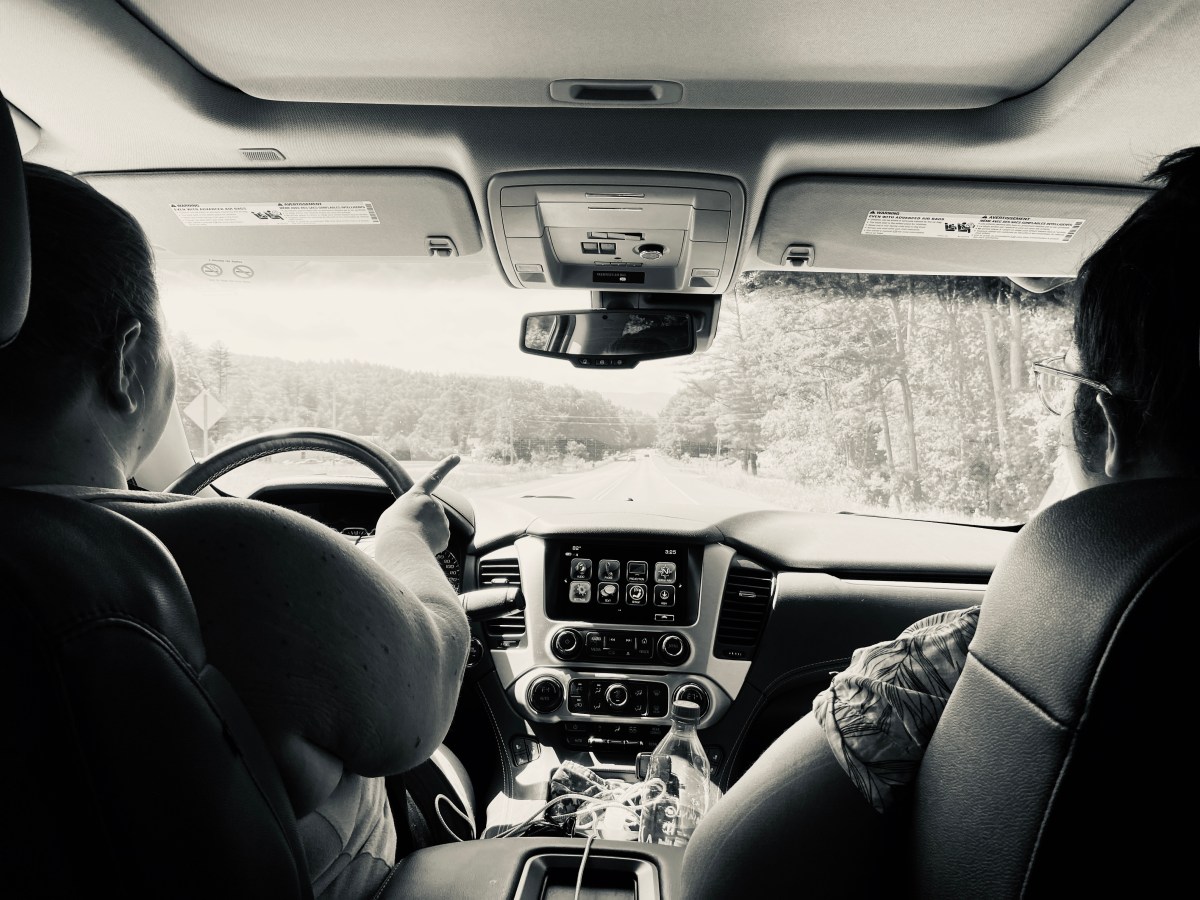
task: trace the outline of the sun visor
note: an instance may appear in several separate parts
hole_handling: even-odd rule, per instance
[[[1120,188],[1019,183],[807,176],[781,181],[768,196],[757,242],[758,263],[747,268],[809,268],[826,271],[1074,277],[1083,261],[1150,195],[1146,190]]]
[[[397,258],[466,256],[482,250],[478,221],[465,185],[455,176],[439,170],[363,170],[227,171],[83,174],[82,178],[129,211],[141,222],[155,247],[175,255],[190,257],[362,257]]]

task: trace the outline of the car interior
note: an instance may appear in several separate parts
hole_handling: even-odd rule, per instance
[[[161,267],[229,281],[305,264],[420,264],[430,277],[481,276],[513,298],[507,333],[493,335],[456,310],[452,288],[438,302],[449,359],[481,340],[537,361],[549,381],[574,369],[658,368],[677,355],[701,358],[732,324],[730,301],[744,272],[1002,278],[1033,305],[1075,277],[1081,264],[1151,192],[1143,179],[1165,153],[1200,143],[1200,4],[1185,0],[844,3],[661,2],[453,4],[295,0],[0,0],[0,86],[13,128],[0,127],[0,346],[19,332],[28,302],[29,264],[21,160],[70,171],[131,212],[147,232]],[[700,737],[721,791],[779,761],[764,754],[860,647],[891,638],[925,615],[984,604],[985,621],[905,807],[888,815],[889,857],[877,860],[898,896],[1025,896],[1122,888],[1164,891],[1185,873],[1182,833],[1154,724],[1174,720],[1181,700],[1155,672],[1200,558],[1200,485],[1163,481],[1099,487],[1048,505],[1030,519],[1003,523],[656,500],[476,496],[452,476],[434,492],[450,519],[450,548],[438,558],[471,618],[471,648],[453,725],[433,760],[389,784],[402,845],[380,897],[657,898],[800,895],[840,895],[804,846],[805,828],[837,829],[838,812],[790,788],[784,766],[773,802],[759,809],[730,807],[702,823],[688,848],[606,839],[589,844],[570,835],[501,836],[544,808],[554,770],[568,760],[626,782],[669,728],[672,701],[700,704]],[[236,692],[208,659],[187,587],[169,552],[131,521],[69,498],[0,489],[0,591],[8,616],[3,657],[14,822],[3,858],[30,894],[312,897],[292,810],[273,762]],[[365,464],[371,477],[296,475],[257,487],[251,499],[296,510],[336,530],[369,529],[414,477],[367,436],[301,426],[195,451],[178,409],[135,481],[142,489],[212,496],[227,473],[266,454],[326,450]],[[686,876],[697,853],[714,852],[703,884]],[[467,821],[444,818],[436,796],[452,797]],[[623,466],[659,465],[639,448]]]

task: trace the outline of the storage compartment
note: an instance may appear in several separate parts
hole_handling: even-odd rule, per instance
[[[469,897],[473,900],[571,900],[585,845],[584,839],[539,837],[478,840],[428,848],[411,854],[398,862],[395,872],[380,895],[380,900],[420,897]],[[582,896],[591,900],[667,900],[680,897],[683,848],[603,840],[595,840],[585,865]]]
[[[625,857],[599,856],[592,852],[586,861],[580,896],[581,900],[660,900],[656,867],[648,861]],[[516,900],[573,900],[582,855],[558,854],[535,855],[526,863],[517,891]]]

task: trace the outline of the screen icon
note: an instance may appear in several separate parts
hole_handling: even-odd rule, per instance
[[[630,581],[643,582],[647,581],[648,567],[647,562],[643,561],[630,561],[627,565],[627,578]]]
[[[613,605],[618,603],[620,599],[618,584],[610,582],[603,582],[598,585],[597,598],[598,603],[606,605]]]
[[[591,586],[590,582],[584,581],[574,581],[570,582],[569,599],[571,603],[585,604],[591,601]]]
[[[654,605],[657,607],[674,607],[676,596],[674,585],[664,585],[660,584],[655,586],[654,591]]]
[[[648,590],[645,584],[634,583],[627,585],[626,594],[626,604],[630,606],[646,606]]]
[[[673,562],[657,562],[655,566],[655,582],[661,584],[673,584],[676,580],[676,564]]]
[[[575,558],[571,564],[571,578],[574,580],[590,580],[592,571],[592,560],[584,558]]]
[[[619,560],[607,559],[602,559],[599,563],[599,580],[614,582],[619,581],[621,572],[621,563]]]

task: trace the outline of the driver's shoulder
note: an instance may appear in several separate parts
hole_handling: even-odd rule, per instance
[[[295,511],[255,500],[229,497],[199,497],[145,492],[146,496],[128,495],[100,501],[102,505],[126,517],[155,534],[176,555],[183,547],[206,546],[217,552],[252,549],[268,556],[289,556],[288,550],[342,547],[343,542],[329,529]]]

